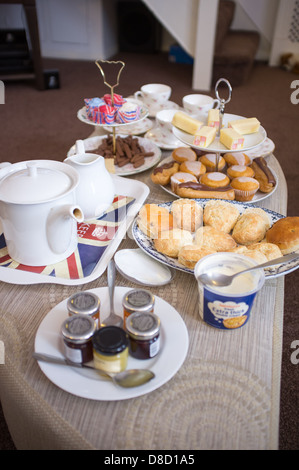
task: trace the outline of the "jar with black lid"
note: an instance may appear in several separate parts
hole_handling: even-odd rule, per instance
[[[132,357],[139,359],[148,359],[157,355],[160,349],[160,320],[158,316],[152,313],[134,312],[126,319],[126,329],[129,335],[129,352]]]
[[[92,339],[93,335],[96,330],[96,326],[95,322],[91,317],[83,315],[76,315],[68,318],[62,323],[61,331],[63,339],[66,358],[75,363],[85,363],[91,361],[93,357]]]
[[[126,328],[126,320],[130,314],[134,312],[153,313],[154,311],[155,298],[153,294],[149,291],[144,289],[132,289],[124,295],[122,303],[123,303],[124,323],[124,328]]]
[[[121,328],[113,325],[102,327],[97,330],[92,339],[93,349],[94,364],[96,368],[103,370],[109,373],[117,373],[126,370],[128,358],[128,334]]]
[[[84,315],[92,317],[96,323],[97,329],[100,324],[100,300],[98,296],[91,292],[78,292],[69,297],[67,303],[67,307],[69,315]]]

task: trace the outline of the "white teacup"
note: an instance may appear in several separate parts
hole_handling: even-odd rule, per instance
[[[174,114],[179,110],[175,109],[165,109],[167,110],[162,110],[156,113],[156,120],[159,127],[162,133],[164,139],[168,140],[172,140],[176,139],[172,131],[172,121]]]
[[[219,108],[220,104],[219,100],[206,95],[200,94],[191,94],[183,97],[183,106],[186,111],[194,116],[199,115],[207,114],[210,109],[215,108]]]
[[[141,98],[147,106],[163,104],[169,99],[172,90],[170,86],[163,84],[155,83],[147,84],[142,86],[140,91],[137,91],[134,95],[136,99]]]

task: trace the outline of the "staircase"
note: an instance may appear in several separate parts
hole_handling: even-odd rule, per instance
[[[193,89],[209,90],[214,82],[220,77],[224,77],[230,80],[233,86],[240,85],[248,79],[259,45],[260,35],[256,30],[263,30],[266,38],[270,41],[271,33],[270,27],[265,31],[263,18],[265,14],[269,14],[268,2],[274,0],[249,0],[236,0],[235,2],[227,0],[142,0],[186,52],[194,58]],[[231,29],[235,11],[235,3],[239,4],[250,17],[256,31],[237,31]]]

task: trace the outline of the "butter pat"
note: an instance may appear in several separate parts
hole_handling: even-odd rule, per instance
[[[203,126],[203,122],[200,121],[187,115],[186,113],[178,111],[174,115],[172,120],[172,124],[176,127],[188,133],[193,135],[197,133],[201,128]]]
[[[232,128],[226,128],[220,130],[220,142],[224,145],[229,149],[234,150],[240,150],[243,148],[244,142],[244,137]]]
[[[200,129],[200,131],[196,133],[195,138],[194,136],[193,144],[200,147],[208,147],[214,140],[216,136],[216,127],[204,126]]]
[[[255,118],[244,118],[246,119],[242,119],[231,121],[228,123],[228,127],[231,127],[241,135],[254,133],[258,131],[260,126],[260,122]]]
[[[214,127],[217,129],[219,129],[220,121],[220,113],[218,109],[210,109],[208,115],[208,123],[207,121],[208,126],[213,127]]]

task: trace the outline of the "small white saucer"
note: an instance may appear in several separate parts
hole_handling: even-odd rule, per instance
[[[275,146],[275,145],[273,141],[267,137],[264,142],[257,147],[250,151],[245,152],[252,160],[259,157],[265,157],[269,155],[274,152]]]
[[[142,134],[146,132],[152,128],[154,124],[152,120],[145,118],[145,119],[136,123],[133,123],[126,126],[125,130],[126,134],[131,135],[137,135]],[[123,128],[119,127],[115,127],[115,130],[117,134],[118,134],[123,132]],[[111,127],[105,125],[104,129],[109,132],[113,132],[112,131]]]
[[[162,286],[168,284],[173,279],[174,271],[147,255],[144,251],[139,248],[135,249],[125,249],[117,251],[114,257],[116,268],[124,277],[133,282],[146,286]]]
[[[187,147],[187,145],[186,145],[179,140],[174,136],[169,138],[169,137],[164,134],[161,128],[157,127],[155,127],[147,132],[144,137],[152,141],[159,147],[166,150],[170,150],[174,149],[178,147]]]

